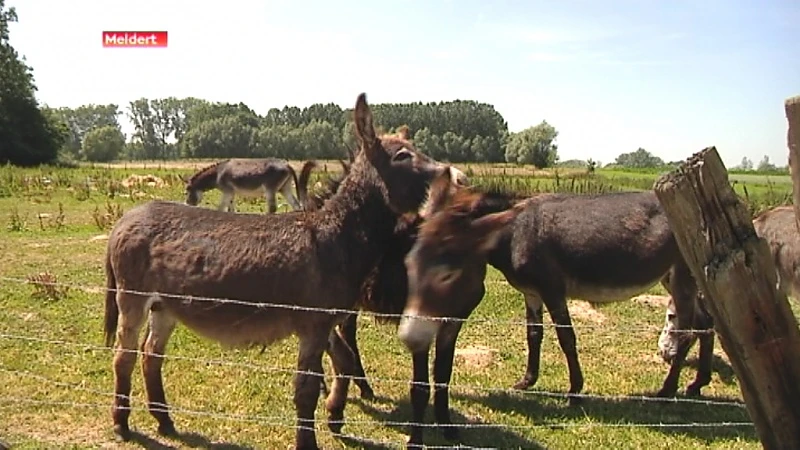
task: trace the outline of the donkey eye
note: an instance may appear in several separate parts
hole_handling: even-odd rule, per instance
[[[458,276],[460,272],[459,270],[444,270],[438,275],[437,280],[439,284],[448,284],[453,282]]]
[[[404,149],[402,149],[396,153],[393,157],[393,161],[397,162],[412,158],[413,154],[409,151]]]

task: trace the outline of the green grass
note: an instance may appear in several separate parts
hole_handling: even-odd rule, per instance
[[[523,298],[492,268],[487,279],[487,296],[472,316],[495,320],[467,322],[459,338],[458,349],[487,348],[491,356],[486,362],[457,356],[452,382],[451,409],[455,423],[502,424],[507,428],[475,428],[462,431],[465,444],[484,447],[581,449],[586,448],[760,448],[753,427],[667,428],[640,424],[750,421],[742,408],[696,404],[661,404],[608,397],[644,394],[658,389],[668,367],[655,357],[656,339],[663,320],[663,307],[639,302],[622,302],[592,309],[579,302],[572,303],[587,394],[605,396],[571,408],[563,398],[507,390],[524,371],[526,354],[523,331]],[[0,439],[20,448],[95,448],[113,443],[110,412],[113,385],[110,350],[102,347],[102,292],[98,289],[71,288],[56,299],[41,294],[31,285],[0,279]],[[61,283],[98,287],[105,284],[102,263],[106,241],[92,238],[105,234],[120,212],[153,198],[181,200],[183,190],[178,175],[191,169],[145,168],[0,169],[0,276],[23,279],[46,271]],[[134,372],[132,427],[142,434],[141,442],[119,445],[119,449],[155,446],[154,442],[181,447],[224,443],[261,448],[291,448],[294,439],[291,376],[298,347],[294,338],[267,348],[265,352],[223,349],[179,326],[170,344],[164,374],[168,402],[180,410],[172,415],[180,432],[193,433],[182,441],[157,437],[155,420],[144,410],[141,371]],[[360,318],[359,339],[363,360],[379,399],[373,402],[361,401],[354,386],[346,412],[345,433],[399,447],[406,441],[407,428],[391,423],[411,421],[408,391],[411,363],[392,326],[375,324],[370,318]],[[474,175],[482,184],[497,183],[543,191],[554,188],[595,190],[641,188],[648,180],[625,184],[640,174],[598,173],[595,177],[578,179],[579,189],[567,178],[556,182],[552,175],[510,177],[478,171]],[[562,393],[569,387],[566,367],[552,328],[547,329],[537,390]],[[710,400],[742,399],[734,375],[723,357],[718,361],[711,385],[703,391]],[[317,411],[319,441],[324,448],[364,448],[370,446],[354,440],[340,440],[325,432],[323,399]],[[157,175],[168,184],[163,187],[124,187],[120,182],[132,173]],[[747,180],[748,190],[787,193],[792,185],[763,186],[761,180]],[[263,199],[237,203],[238,212],[264,212]],[[424,441],[430,445],[449,445],[436,430],[428,429]],[[210,192],[201,207],[215,207],[220,196]],[[682,389],[694,376],[695,370],[687,367],[681,378]],[[659,288],[650,294],[664,295]]]

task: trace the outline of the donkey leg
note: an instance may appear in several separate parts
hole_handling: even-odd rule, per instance
[[[341,331],[341,335],[344,340],[351,349],[355,358],[355,375],[354,382],[359,388],[361,398],[367,400],[374,400],[375,396],[374,392],[366,378],[365,369],[364,369],[357,343],[357,314],[350,314],[339,327]]]
[[[452,426],[449,405],[449,384],[451,379],[456,342],[459,332],[464,322],[445,322],[437,333],[433,373],[434,381],[434,409],[436,421],[439,424],[445,438],[451,441],[459,440],[460,436],[458,428]]]
[[[583,390],[584,381],[582,370],[580,366],[576,342],[576,337],[567,305],[566,300],[563,296],[559,296],[555,301],[546,301],[552,319],[556,326],[556,333],[559,344],[566,358],[568,366],[570,382],[569,394],[578,394]],[[575,405],[581,402],[581,398],[577,396],[569,396],[569,405]]]
[[[276,195],[274,191],[268,188],[265,188],[265,197],[267,204],[267,214],[272,214],[276,213],[277,209],[277,204]]]
[[[295,445],[297,450],[318,450],[315,432],[315,410],[320,392],[320,381],[323,377],[322,356],[326,349],[330,327],[327,331],[321,331],[319,326],[316,331],[300,336],[297,371],[294,377],[294,400],[297,418],[296,438]]]
[[[543,303],[539,296],[531,294],[525,294],[526,306],[526,336],[528,348],[528,358],[526,372],[524,376],[512,387],[515,389],[523,390],[532,386],[537,382],[539,374],[541,347],[543,339]]]
[[[138,344],[138,336],[147,314],[148,304],[146,297],[118,291],[116,299],[119,310],[119,323],[117,331],[117,343],[113,364],[115,387],[115,396],[113,404],[112,413],[115,434],[124,441],[130,440],[130,431],[128,421],[130,414],[130,404],[131,376],[136,363]]]
[[[175,317],[163,310],[163,306],[157,303],[151,309],[147,338],[142,345],[142,368],[148,401],[148,408],[151,414],[158,422],[158,433],[164,435],[172,435],[176,434],[173,422],[169,415],[163,383],[162,368],[166,345],[177,323]]]
[[[692,328],[695,322],[694,315],[696,310],[697,294],[697,287],[689,269],[680,261],[671,269],[670,282],[671,287],[670,291],[673,298],[677,320],[677,331],[679,335],[676,353],[671,362],[668,373],[657,396],[662,397],[673,397],[677,392],[679,380],[683,364],[697,336],[692,333],[680,332]]]
[[[217,210],[224,211],[230,211],[232,207],[233,201],[233,193],[227,190],[223,190],[221,196],[220,203]]]
[[[429,349],[425,350],[412,353],[412,360],[413,372],[412,383],[410,389],[410,395],[412,410],[412,423],[410,427],[410,434],[407,446],[408,449],[423,449],[423,434],[424,428],[421,426],[424,420],[425,413],[430,397],[430,390],[428,369],[428,355]]]
[[[713,330],[713,321],[710,315],[704,312],[700,312],[703,317],[698,318],[695,328],[703,330],[708,330],[708,332],[700,335],[699,338],[698,368],[695,380],[687,386],[686,393],[689,396],[700,396],[702,387],[709,385],[712,377],[713,352],[715,337]]]
[[[286,181],[280,189],[281,193],[294,210],[298,210],[302,209],[302,208],[292,189],[293,185],[292,181]]]
[[[355,354],[335,328],[330,334],[329,341],[328,352],[330,356],[334,367],[335,377],[329,394],[325,402],[327,410],[329,414],[328,422],[328,426],[331,431],[335,433],[340,433],[344,423],[344,411],[346,404],[350,381],[354,374],[355,366]]]

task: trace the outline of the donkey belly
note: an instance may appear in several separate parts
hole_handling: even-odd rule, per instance
[[[566,279],[566,295],[568,298],[579,299],[592,303],[608,303],[628,300],[633,297],[646,291],[659,282],[661,278],[658,278],[649,282],[620,286],[605,286],[593,283],[582,282],[574,279]]]
[[[220,304],[209,301],[201,300],[161,299],[164,307],[189,329],[201,336],[219,342],[223,347],[232,348],[243,348],[255,345],[269,345],[290,336],[295,330],[294,321],[286,312],[274,309],[258,309],[251,307]]]
[[[265,196],[266,192],[264,185],[260,185],[256,186],[234,186],[234,195],[242,197],[261,197]]]

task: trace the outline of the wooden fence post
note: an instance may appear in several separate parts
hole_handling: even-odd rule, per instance
[[[791,170],[793,185],[793,198],[796,222],[799,232],[800,230],[800,95],[786,99],[785,104],[785,111],[788,123],[787,142],[789,150],[789,166]]]
[[[692,156],[677,169],[659,178],[654,185],[654,190],[664,209],[680,250],[705,296],[705,304],[715,321],[715,328],[723,349],[729,357],[741,388],[748,412],[754,423],[764,449],[800,449],[800,330],[785,295],[776,291],[777,276],[766,241],[756,235],[748,210],[735,194],[729,182],[727,171],[714,147],[709,147]]]

